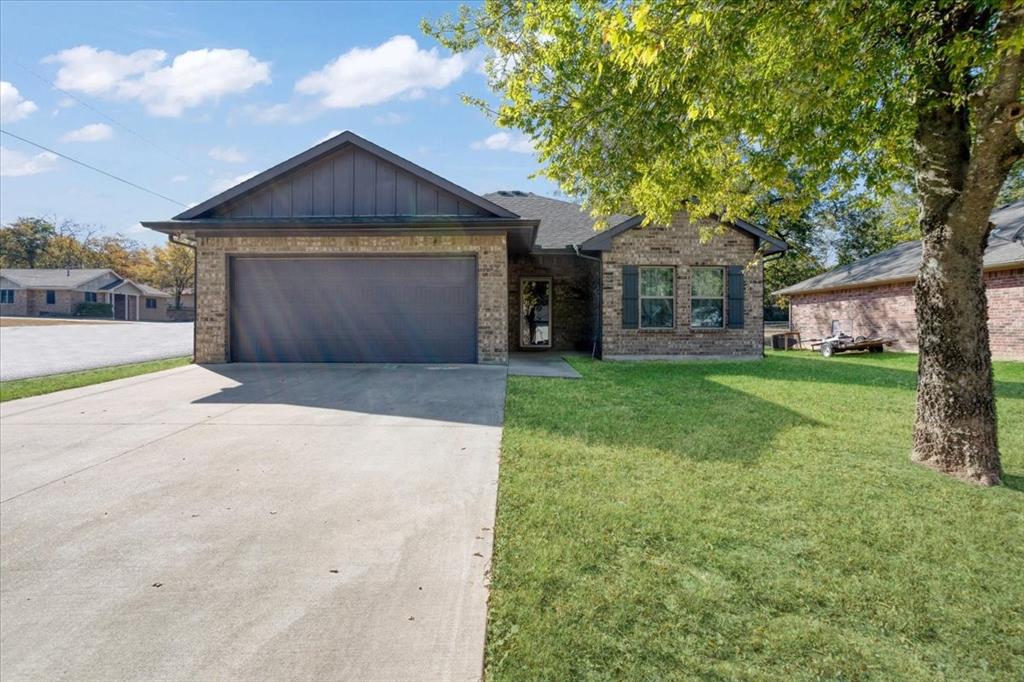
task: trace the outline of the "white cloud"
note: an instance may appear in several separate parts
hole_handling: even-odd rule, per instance
[[[388,112],[373,117],[373,124],[380,126],[388,126],[399,125],[409,120],[411,118],[407,115],[400,114],[393,112]]]
[[[24,98],[12,83],[5,81],[0,81],[0,122],[9,123],[23,119],[38,109],[37,105],[33,102]]]
[[[471,149],[482,150],[497,150],[521,153],[532,153],[536,150],[533,141],[528,137],[521,133],[511,133],[503,131],[491,135],[480,141],[476,141],[471,144]]]
[[[245,49],[200,49],[181,53],[166,66],[167,53],[147,48],[126,55],[83,45],[47,57],[44,61],[60,63],[56,86],[66,90],[121,99],[135,100],[144,105],[148,113],[157,116],[178,117],[187,109],[211,101],[216,101],[225,95],[242,93],[257,85],[270,82],[270,64],[256,59]]]
[[[175,183],[181,183],[189,181],[189,176],[185,175],[174,175],[170,180],[170,182]]]
[[[324,142],[338,135],[344,131],[341,130],[332,130],[321,138],[317,140],[315,144],[319,144]]]
[[[231,178],[223,178],[213,183],[210,187],[210,191],[215,195],[233,187],[253,177],[259,173],[259,171],[254,171]]]
[[[62,136],[61,140],[65,142],[95,142],[110,139],[113,135],[113,130],[111,126],[101,123],[89,124],[78,129],[70,131]]]
[[[0,147],[0,176],[7,177],[27,176],[47,172],[56,168],[58,158],[54,153],[44,152],[32,156],[16,150]]]
[[[448,57],[439,57],[436,47],[426,51],[419,48],[415,39],[407,35],[397,35],[374,48],[353,48],[317,71],[312,72],[298,81],[295,87],[296,93],[319,97],[319,104],[325,108],[351,108],[381,103],[400,96],[413,97],[422,96],[426,90],[444,88],[460,77],[469,65],[467,58],[459,54]]]
[[[216,160],[231,163],[244,163],[247,159],[246,155],[237,149],[237,147],[226,147],[216,146],[208,151],[209,157]]]

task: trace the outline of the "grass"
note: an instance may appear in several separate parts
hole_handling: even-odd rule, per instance
[[[937,680],[1019,679],[1024,669],[1024,387],[1024,363],[995,363],[1005,486],[986,489],[970,486],[911,463],[908,458],[914,407],[916,355],[844,355],[825,360],[814,353],[771,353],[764,362],[617,363],[572,359],[582,381],[509,377],[485,667],[488,679]]]
[[[191,357],[182,357],[100,368],[91,370],[0,382],[0,402],[50,393],[57,391],[85,386],[154,372],[190,364]]]

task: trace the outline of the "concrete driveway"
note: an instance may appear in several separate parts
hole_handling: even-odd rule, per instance
[[[4,680],[414,680],[477,679],[481,672],[486,615],[486,579],[491,553],[505,380],[504,367],[457,366],[228,365],[184,368],[2,404],[0,459],[0,677]]]
[[[193,323],[121,322],[88,323],[69,320],[68,325],[0,327],[0,380],[8,380],[174,357],[191,356],[193,346]]]

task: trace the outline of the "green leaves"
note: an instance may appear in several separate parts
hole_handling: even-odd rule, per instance
[[[820,196],[853,188],[884,189],[907,179],[916,114],[914,109],[936,64],[946,59],[963,72],[957,96],[965,99],[984,79],[994,58],[999,2],[990,0],[969,3],[869,0],[853,6],[845,0],[742,0],[726,3],[710,0],[531,0],[490,0],[479,10],[465,10],[457,20],[441,20],[429,30],[451,49],[491,48],[503,67],[491,70],[491,84],[499,101],[492,113],[500,125],[522,129],[543,140],[544,174],[598,213],[635,210],[664,223],[685,199],[695,213],[719,212],[732,217],[750,216],[759,195],[775,195],[774,217],[797,216]],[[963,26],[959,38],[941,49],[936,41],[956,12]],[[1016,34],[1003,41],[1009,46],[1022,39]],[[801,183],[792,183],[793,171],[799,171]]]

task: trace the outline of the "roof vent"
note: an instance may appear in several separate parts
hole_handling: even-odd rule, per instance
[[[508,197],[523,197],[530,196],[528,192],[517,190],[500,190],[496,193],[501,196]]]

